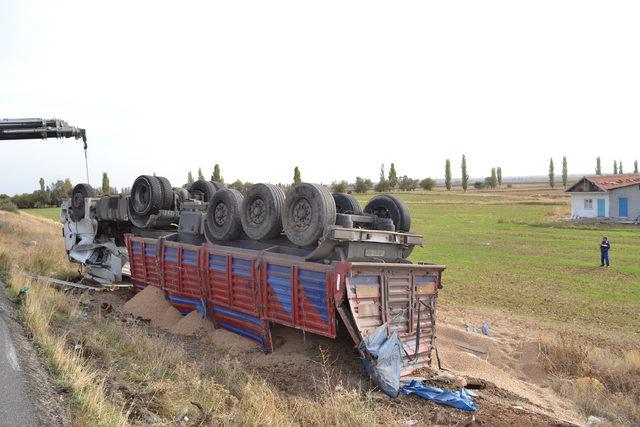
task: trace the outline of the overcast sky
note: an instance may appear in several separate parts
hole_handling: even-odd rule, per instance
[[[381,163],[395,162],[399,175],[442,177],[446,157],[452,160],[454,176],[459,176],[460,157],[466,153],[471,177],[487,176],[492,166],[502,166],[504,175],[545,175],[551,155],[559,172],[562,155],[568,156],[570,173],[593,173],[596,155],[602,156],[605,171],[612,169],[613,159],[621,159],[628,173],[640,151],[640,1],[450,1],[428,2],[273,1],[179,2],[141,1],[60,1],[0,0],[0,117],[56,117],[88,130],[90,182],[98,185],[102,171],[108,171],[113,186],[130,186],[137,175],[154,172],[168,177],[175,186],[185,183],[188,170],[202,169],[208,177],[215,163],[220,163],[225,180],[289,182],[297,164],[305,181],[324,183],[361,176],[377,179]],[[68,177],[75,183],[85,180],[81,143],[71,140],[0,143],[0,193],[31,192],[42,175],[47,182]]]

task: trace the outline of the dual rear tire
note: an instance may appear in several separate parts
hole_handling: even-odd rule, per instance
[[[395,231],[400,232],[409,232],[411,224],[411,218],[409,210],[404,202],[395,196],[387,194],[382,194],[374,197],[369,201],[365,207],[364,212],[367,214],[371,214],[383,219],[391,219],[395,227]]]
[[[135,180],[132,186],[129,201],[129,211],[131,214],[141,218],[156,214],[161,210],[172,210],[175,206],[175,202],[174,191],[168,179],[164,177],[159,177],[146,175],[142,175]]]
[[[336,223],[336,204],[332,195],[326,187],[316,184],[302,183],[293,187],[287,197],[282,212],[282,219],[284,231],[288,239],[297,246],[309,246],[314,244],[321,238],[328,227]]]
[[[206,237],[210,242],[215,241],[225,241],[234,240],[240,237],[242,230],[242,224],[240,220],[240,214],[243,197],[241,193],[233,189],[223,188],[216,191],[209,203],[206,216],[205,229]]]

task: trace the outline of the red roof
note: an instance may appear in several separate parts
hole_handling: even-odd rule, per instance
[[[586,176],[585,178],[596,186],[599,187],[605,191],[611,190],[612,189],[624,187],[632,185],[640,184],[640,174],[622,174],[620,175],[604,175]]]

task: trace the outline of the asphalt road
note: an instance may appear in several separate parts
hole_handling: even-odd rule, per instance
[[[7,314],[3,306],[3,302],[0,298],[0,425],[9,427],[18,426],[35,426],[37,425],[32,403],[26,391],[27,389],[25,377],[19,362],[13,340],[6,322],[6,318]],[[1,288],[0,292],[3,293]]]

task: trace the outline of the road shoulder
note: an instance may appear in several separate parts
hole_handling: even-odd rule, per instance
[[[1,387],[0,404],[0,414],[2,418],[2,425],[70,426],[68,408],[64,394],[56,385],[51,375],[43,365],[41,352],[28,337],[24,328],[16,319],[17,310],[18,306],[8,298],[4,284],[0,282],[0,340],[5,340],[4,345],[0,341],[0,349],[4,353],[0,355],[0,372],[4,375],[4,371],[11,382],[1,381],[7,387]],[[3,360],[7,360],[5,369],[1,367]],[[1,409],[6,407],[6,412]]]

